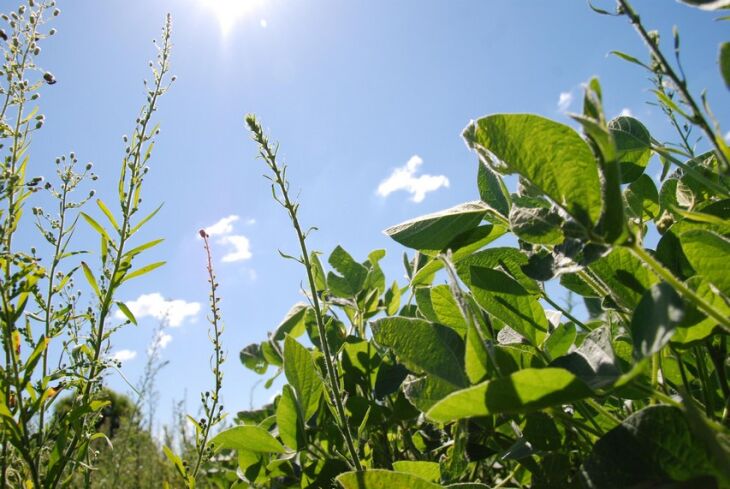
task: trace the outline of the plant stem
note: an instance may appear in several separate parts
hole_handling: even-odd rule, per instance
[[[339,378],[337,374],[333,356],[330,350],[316,286],[312,272],[312,268],[306,244],[306,235],[302,230],[297,216],[298,204],[293,203],[289,196],[288,189],[289,185],[285,177],[286,167],[280,168],[276,160],[276,149],[272,149],[259,123],[253,115],[247,115],[246,121],[253,135],[253,139],[260,146],[260,155],[274,174],[273,183],[278,187],[281,197],[274,194],[274,198],[286,209],[296,233],[301,253],[301,263],[305,266],[311,297],[331,391],[331,396],[335,404],[338,415],[338,424],[349,450],[353,465],[358,472],[363,470],[360,460],[351,435],[339,388]]]
[[[672,80],[683,99],[692,112],[692,119],[689,121],[699,126],[710,140],[716,151],[718,158],[722,160],[726,169],[730,164],[723,148],[718,139],[723,136],[715,133],[704,114],[701,110],[688,89],[686,80],[679,76],[669,63],[659,47],[657,42],[651,37],[644,27],[639,16],[630,4],[628,0],[617,0],[620,6],[646,44],[658,63],[662,72]]]
[[[726,332],[730,332],[730,319],[724,316],[715,309],[702,298],[678,279],[667,269],[649,253],[643,248],[639,242],[635,240],[632,244],[627,245],[632,252],[641,260],[660,278],[666,282],[671,286],[680,294],[693,303],[704,313],[716,321]]]

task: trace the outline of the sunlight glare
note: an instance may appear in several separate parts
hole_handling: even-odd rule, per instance
[[[218,20],[221,32],[224,37],[228,35],[232,30],[237,21],[253,11],[262,3],[262,0],[202,0],[203,5],[212,11],[216,16]]]

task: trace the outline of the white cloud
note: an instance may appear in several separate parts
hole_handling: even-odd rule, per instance
[[[134,359],[136,356],[138,352],[126,349],[117,351],[113,354],[112,359],[119,362],[125,362]]]
[[[573,96],[572,92],[568,91],[569,92],[562,92],[560,93],[557,105],[559,112],[566,112],[570,106],[573,101]]]
[[[633,115],[631,109],[627,108],[623,108],[619,114],[619,116],[625,116],[632,117]]]
[[[233,250],[226,254],[222,258],[222,262],[228,263],[231,262],[243,261],[251,258],[252,256],[250,249],[250,242],[246,236],[240,235],[227,235],[218,240],[218,243],[226,245],[230,245]]]
[[[228,246],[229,250],[220,261],[227,263],[247,260],[252,257],[249,240],[246,236],[239,234],[233,234],[233,223],[241,219],[236,215],[231,215],[221,219],[213,225],[205,228],[206,233],[210,236],[218,236],[217,243]],[[244,225],[254,225],[257,221],[253,218],[249,218],[244,221]]]
[[[164,349],[172,340],[172,336],[162,331],[160,331],[157,336],[155,340],[157,344],[158,344],[160,349]]]
[[[449,181],[447,177],[443,175],[437,175],[437,176],[425,174],[417,177],[415,175],[419,167],[424,161],[417,155],[413,155],[404,166],[394,169],[390,176],[379,184],[377,190],[377,194],[382,197],[386,197],[390,194],[399,190],[403,190],[411,194],[411,200],[417,203],[422,202],[428,192],[434,191],[442,187],[449,187]]]
[[[204,228],[208,236],[218,236],[230,234],[233,230],[232,224],[240,219],[238,215],[231,215],[221,219],[214,224],[208,227]]]
[[[169,326],[174,327],[180,326],[187,317],[194,318],[199,313],[201,306],[199,302],[188,302],[179,299],[173,300],[165,300],[161,294],[155,292],[153,293],[140,295],[136,300],[124,302],[137,319],[145,317],[152,317],[158,320],[166,319]],[[125,319],[124,315],[121,311],[117,311],[115,315],[118,319]]]

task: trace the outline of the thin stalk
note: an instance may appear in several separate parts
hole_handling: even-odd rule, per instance
[[[171,21],[168,14],[163,36],[163,45],[161,50],[159,71],[156,75],[154,91],[150,97],[139,122],[139,135],[136,146],[132,151],[132,170],[127,187],[126,198],[122,206],[123,221],[119,231],[120,240],[111,274],[111,280],[100,303],[100,308],[96,330],[91,337],[94,348],[87,381],[82,392],[81,405],[88,405],[93,387],[101,368],[99,364],[104,337],[104,329],[107,318],[110,312],[114,293],[119,284],[113,282],[122,268],[122,263],[124,247],[131,234],[130,222],[132,215],[132,203],[136,189],[139,184],[138,179],[141,168],[142,148],[147,136],[148,126],[152,115],[156,109],[157,101],[161,93],[163,79],[167,71],[171,45],[170,41]],[[85,424],[80,422],[72,439],[59,462],[63,468],[68,464],[77,445]],[[53,480],[48,483],[48,487],[53,488],[57,487],[63,474],[62,468]]]
[[[278,187],[281,197],[274,194],[274,198],[286,209],[296,233],[301,253],[301,262],[306,270],[317,327],[326,367],[331,393],[338,415],[339,428],[344,438],[351,456],[353,465],[358,472],[363,470],[349,427],[339,387],[339,378],[336,372],[335,362],[328,343],[323,317],[308,251],[306,244],[306,235],[302,230],[297,216],[298,204],[293,203],[289,195],[289,186],[285,176],[286,167],[280,168],[276,160],[276,149],[272,148],[260,125],[253,115],[248,115],[246,120],[254,140],[260,147],[260,155],[273,173],[274,186]]]
[[[617,0],[620,6],[631,22],[640,36],[643,40],[658,63],[664,75],[668,76],[672,81],[685,102],[692,112],[692,117],[690,121],[698,126],[704,132],[711,142],[715,149],[718,156],[723,162],[726,169],[730,164],[721,144],[719,141],[722,135],[716,134],[702,111],[692,95],[689,91],[686,80],[678,75],[659,48],[658,43],[653,40],[641,22],[640,16],[636,12],[630,4],[628,0]]]
[[[218,306],[219,299],[216,294],[218,286],[212,263],[212,256],[209,244],[208,235],[204,230],[200,230],[200,235],[203,240],[207,259],[207,265],[208,279],[211,289],[210,297],[211,311],[211,315],[210,321],[213,328],[214,364],[213,371],[215,379],[215,387],[212,395],[211,406],[205,406],[206,413],[208,418],[206,424],[202,428],[202,437],[198,445],[197,455],[193,470],[190,476],[193,482],[196,479],[206,451],[206,447],[211,429],[220,419],[220,410],[219,406],[220,398],[220,392],[222,385],[222,378],[221,367],[223,360],[221,341],[222,328],[220,324],[220,310]]]
[[[720,313],[702,298],[678,279],[667,269],[649,253],[644,249],[637,240],[626,246],[641,260],[660,278],[666,282],[671,286],[681,295],[696,305],[699,309],[718,323],[726,332],[730,332],[730,319]]]

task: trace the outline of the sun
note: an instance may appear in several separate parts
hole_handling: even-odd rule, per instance
[[[225,37],[230,33],[237,22],[257,9],[263,0],[201,0],[202,4],[216,15],[220,26],[221,34]]]

